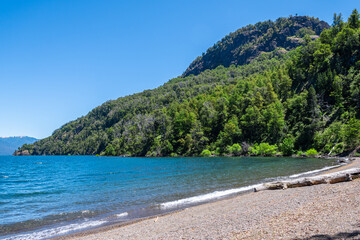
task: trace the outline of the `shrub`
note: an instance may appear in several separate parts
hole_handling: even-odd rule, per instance
[[[304,153],[301,151],[297,151],[296,154],[298,156],[302,156]]]
[[[292,155],[294,151],[294,140],[291,138],[285,138],[282,143],[281,148],[281,152],[282,150],[283,155],[288,156]]]
[[[275,145],[271,145],[267,143],[259,143],[261,144],[256,144],[252,147],[249,148],[249,150],[250,154],[257,155],[271,156],[276,154],[276,151],[278,148],[276,144]]]
[[[236,144],[231,145],[233,146],[228,146],[227,149],[228,153],[235,155],[240,155],[240,154],[242,150],[241,146],[240,145],[236,143]]]
[[[318,155],[318,154],[317,150],[316,150],[312,148],[313,149],[310,149],[306,151],[306,155],[310,157],[314,157],[314,156]]]
[[[200,155],[203,156],[211,156],[211,151],[207,149],[206,149],[202,151]]]

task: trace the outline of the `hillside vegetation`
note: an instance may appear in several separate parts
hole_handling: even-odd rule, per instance
[[[305,16],[297,16],[286,18],[278,18],[275,22],[271,21],[260,22],[254,25],[249,25],[236,31],[231,33],[215,44],[199,57],[193,61],[182,76],[187,76],[191,74],[197,75],[207,69],[214,69],[221,65],[227,67],[233,65],[241,65],[249,63],[262,53],[267,52],[271,52],[280,47],[283,51],[290,50],[302,45],[304,40],[302,38],[307,35],[314,39],[318,37],[323,30],[330,27],[327,23],[318,19]]]
[[[29,145],[22,146],[15,154],[87,154],[144,156],[209,155],[235,154],[272,155],[279,152],[286,155],[307,151],[308,155],[314,155],[318,152],[331,155],[351,152],[357,149],[360,143],[360,23],[358,11],[354,10],[347,22],[343,22],[341,16],[335,15],[333,26],[329,29],[322,31],[319,38],[310,37],[310,30],[319,33],[305,25],[303,38],[303,45],[292,51],[277,48],[270,52],[261,54],[246,65],[220,65],[213,69],[173,79],[159,88],[107,102],[91,111],[88,115],[66,124],[54,132],[52,136]],[[303,17],[276,20],[291,23]],[[245,44],[239,42],[237,48],[245,48]],[[264,38],[264,34],[255,38],[259,41]],[[318,20],[305,17],[316,23]],[[229,61],[224,55],[222,61]]]

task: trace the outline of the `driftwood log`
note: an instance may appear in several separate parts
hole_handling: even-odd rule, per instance
[[[340,182],[350,181],[357,178],[360,178],[360,168],[354,168],[341,171],[317,176],[300,178],[285,181],[281,181],[265,183],[258,187],[254,189],[255,192],[265,190],[270,190],[281,189],[292,188],[322,184],[328,184],[328,183],[332,184]]]

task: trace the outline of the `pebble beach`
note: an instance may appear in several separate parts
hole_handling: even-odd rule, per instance
[[[215,202],[192,207],[166,215],[149,218],[124,225],[115,225],[64,236],[55,239],[81,239],[85,240],[106,239],[360,239],[360,178],[351,181],[332,184],[325,184],[281,190],[270,190],[250,193]],[[340,169],[360,167],[360,160],[358,157],[350,164]]]

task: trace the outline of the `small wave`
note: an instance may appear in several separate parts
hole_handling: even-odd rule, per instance
[[[65,226],[58,227],[37,231],[31,233],[15,235],[4,239],[5,240],[29,240],[42,239],[52,237],[58,235],[62,235],[70,232],[82,230],[87,228],[96,227],[105,223],[107,222],[102,220],[98,220],[96,221],[88,221],[81,223],[65,225]]]
[[[32,192],[16,193],[11,193],[4,195],[7,197],[31,197],[41,195],[49,195],[58,194],[64,192],[61,190],[56,190],[54,191],[40,191]]]
[[[223,197],[229,195],[247,191],[248,191],[264,184],[263,183],[259,183],[261,184],[258,184],[232,189],[221,191],[217,191],[210,193],[202,195],[191,197],[173,201],[168,202],[160,204],[160,208],[165,209],[169,209],[179,207],[186,205],[194,204],[202,202],[209,201],[214,199]],[[312,174],[324,171],[335,168],[340,166],[342,165],[333,165],[335,166],[330,166],[315,170],[305,172],[291,175],[287,177],[281,177],[273,178],[270,180],[274,181],[274,179],[283,180],[287,178],[295,178],[300,176]],[[268,180],[270,179],[265,179]],[[267,182],[269,181],[264,181]]]
[[[82,210],[84,211],[66,212],[48,215],[42,218],[32,219],[24,221],[13,223],[6,224],[2,225],[0,223],[0,234],[6,234],[10,235],[16,232],[24,232],[28,229],[40,229],[44,227],[44,226],[48,226],[54,224],[59,224],[65,222],[75,221],[79,219],[89,219],[94,216],[98,215],[98,212],[94,211],[86,210]],[[1,201],[0,204],[1,206]]]
[[[128,212],[124,212],[116,215],[119,219],[120,218],[128,216]]]
[[[307,175],[320,172],[328,170],[334,168],[341,166],[342,165],[333,165],[335,166],[330,166],[319,169],[306,172],[290,175],[289,178],[295,178],[300,176]]]
[[[83,211],[66,212],[49,215],[43,218],[44,221],[69,221],[80,218],[81,217],[92,217],[98,214],[98,212],[89,210],[81,210]]]
[[[275,177],[265,178],[263,181],[264,183],[277,181],[281,181],[286,180],[290,177],[288,176],[277,176],[279,177]]]
[[[256,185],[252,185],[239,188],[232,189],[221,191],[217,191],[210,193],[202,195],[187,198],[168,202],[160,204],[161,209],[169,209],[179,207],[190,204],[194,204],[196,203],[203,202],[215,199],[229,195],[247,191],[251,190],[262,185],[263,184],[254,184]]]

